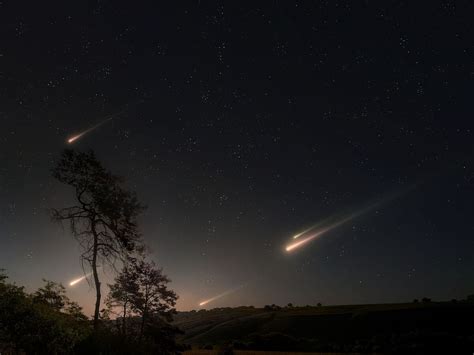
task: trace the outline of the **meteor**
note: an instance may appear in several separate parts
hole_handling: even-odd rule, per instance
[[[113,116],[106,119],[80,133],[74,136],[70,137],[67,141],[70,145],[71,144],[86,134],[92,131],[109,121],[113,119]]]
[[[302,232],[297,234],[292,237],[295,241],[289,244],[285,247],[286,252],[290,252],[300,247],[330,231],[354,219],[383,204],[393,200],[399,196],[403,193],[412,189],[416,186],[414,184],[403,191],[399,191],[388,195],[384,199],[369,205],[363,208],[358,211],[348,215],[329,225],[328,226],[318,230],[306,237],[300,238],[301,237],[315,229],[322,224],[326,224],[327,220],[315,225],[308,229]]]
[[[70,144],[74,143],[76,141],[86,134],[92,131],[111,120],[125,112],[127,109],[138,104],[145,102],[144,98],[141,98],[133,102],[129,103],[128,103],[120,110],[112,114],[106,119],[91,127],[67,139],[67,143]]]
[[[312,227],[301,232],[293,236],[293,239],[296,239],[308,232],[312,230],[314,227],[313,225]]]
[[[311,231],[312,230],[321,225],[325,222],[323,221],[313,225],[307,229],[297,234],[292,237],[294,239],[296,239]]]
[[[80,282],[84,280],[93,273],[91,272],[79,278],[74,280],[69,283],[69,286],[73,286]]]
[[[317,238],[335,228],[355,218],[363,213],[367,211],[367,209],[364,210],[359,212],[355,213],[347,217],[346,217],[339,221],[329,226],[318,231],[307,237],[290,244],[286,246],[286,251],[289,252]],[[303,234],[307,232],[309,231],[305,231]]]
[[[243,287],[243,285],[233,289],[228,290],[220,294],[209,299],[203,301],[199,303],[200,308],[201,307],[204,306],[209,303],[221,298],[235,292]]]

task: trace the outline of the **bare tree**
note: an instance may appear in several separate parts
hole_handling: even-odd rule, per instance
[[[138,201],[135,194],[123,188],[123,180],[106,170],[97,159],[92,151],[85,153],[66,149],[52,171],[52,175],[61,182],[74,188],[75,204],[64,208],[52,210],[53,219],[60,222],[68,222],[72,232],[82,249],[81,259],[83,267],[91,266],[96,293],[96,299],[94,315],[94,330],[98,327],[101,296],[101,284],[97,270],[99,266],[105,264],[114,266],[117,259],[124,259],[142,249],[141,236],[137,227],[137,216],[145,209]]]

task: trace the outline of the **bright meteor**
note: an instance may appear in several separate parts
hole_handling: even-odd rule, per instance
[[[300,239],[297,241],[288,245],[287,244],[286,251],[289,252],[299,247],[304,245],[312,240],[313,240],[317,238],[335,228],[355,218],[364,212],[358,212],[357,212],[327,227],[317,231],[309,236],[305,238]],[[299,236],[308,232],[308,230],[295,237],[293,237],[294,239],[298,238]],[[366,210],[363,211],[365,212]]]
[[[319,226],[325,222],[321,222],[314,225],[313,225],[309,228],[297,234],[292,237],[294,239],[296,239],[302,236]]]
[[[113,119],[113,117],[110,117],[105,120],[102,121],[97,124],[78,134],[72,137],[67,140],[68,143],[71,144],[86,134],[92,131],[109,121]]]
[[[381,203],[376,203],[360,210],[343,218],[336,222],[322,229],[318,230],[314,233],[303,239],[299,239],[295,242],[290,244],[286,246],[286,251],[289,252],[305,244],[338,227],[346,223],[376,207]],[[309,231],[307,230],[300,235],[304,234]]]
[[[69,286],[73,286],[80,282],[84,280],[93,273],[91,273],[91,272],[79,278],[74,280],[69,283]]]
[[[312,230],[315,227],[311,227],[311,228],[305,230],[293,236],[293,239],[296,239],[300,237],[306,233]]]
[[[199,303],[200,308],[201,307],[206,305],[209,303],[235,292],[243,287],[243,285],[236,288],[229,290],[226,291],[220,294],[209,299],[203,301]]]
[[[332,223],[323,228],[317,229],[319,225],[328,223],[323,222],[313,226],[306,230],[293,236],[292,238],[294,241],[286,246],[285,249],[288,253],[300,247],[330,231],[360,216],[375,208],[396,198],[402,193],[407,191],[413,188],[415,186],[411,186],[404,191],[393,193],[382,200],[367,206],[354,213],[347,215]],[[308,237],[304,235],[309,234]]]
[[[127,104],[119,111],[110,115],[109,116],[108,118],[89,128],[67,139],[67,143],[70,144],[74,143],[76,141],[82,137],[86,134],[92,131],[111,120],[125,112],[127,109],[140,103],[141,103],[145,102],[143,98],[141,98],[133,102]]]

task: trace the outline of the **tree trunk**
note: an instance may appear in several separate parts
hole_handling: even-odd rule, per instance
[[[146,306],[142,315],[142,319],[140,329],[139,339],[139,343],[143,342],[142,341],[143,334],[144,330],[146,315],[147,317],[147,313]]]
[[[123,337],[125,340],[126,336],[126,315],[127,303],[125,300],[123,310],[122,329]]]
[[[148,285],[145,285],[145,298],[144,307],[143,311],[141,324],[139,338],[139,343],[141,343],[143,335],[145,323],[147,315],[148,307]]]
[[[98,236],[93,226],[94,241],[93,252],[92,267],[94,282],[96,290],[96,300],[94,314],[94,318],[93,322],[94,332],[97,333],[99,322],[100,304],[101,300],[101,296],[100,283],[97,271],[97,265],[98,243]]]

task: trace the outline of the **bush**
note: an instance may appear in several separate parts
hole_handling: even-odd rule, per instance
[[[12,350],[16,352],[23,351],[27,353],[44,353],[53,354],[73,352],[75,346],[90,335],[90,329],[87,321],[77,319],[74,315],[68,314],[61,309],[42,302],[37,302],[35,298],[25,293],[24,288],[5,282],[6,278],[3,274],[0,278],[0,349],[5,352]]]

